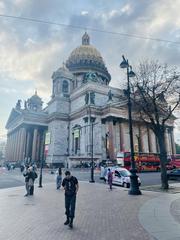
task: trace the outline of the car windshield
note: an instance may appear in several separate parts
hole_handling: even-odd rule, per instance
[[[124,158],[124,153],[123,152],[119,152],[118,154],[117,152],[117,158]]]
[[[122,170],[120,171],[119,171],[121,176],[126,177],[128,177],[132,174],[127,170]]]

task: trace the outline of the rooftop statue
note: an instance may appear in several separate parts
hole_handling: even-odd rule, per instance
[[[97,82],[98,80],[97,76],[95,72],[87,72],[85,75],[84,79],[84,83],[92,81],[93,82]]]
[[[108,101],[112,101],[113,94],[112,94],[111,90],[109,90],[108,95]]]
[[[19,99],[16,104],[16,109],[20,110],[21,108],[21,102],[23,102]]]
[[[27,110],[27,101],[25,99],[24,104],[24,109]]]

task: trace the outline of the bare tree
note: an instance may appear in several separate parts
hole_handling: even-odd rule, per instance
[[[159,148],[160,155],[161,175],[161,182],[163,190],[169,188],[166,170],[167,154],[165,140],[165,134],[166,130],[169,126],[173,127],[173,123],[175,119],[173,112],[179,107],[180,103],[180,75],[177,73],[175,68],[168,67],[166,64],[162,65],[157,61],[152,61],[146,60],[140,63],[137,75],[137,79],[132,83],[132,100],[134,103],[134,107],[138,112],[140,120],[142,121],[150,127],[154,133],[157,139]]]

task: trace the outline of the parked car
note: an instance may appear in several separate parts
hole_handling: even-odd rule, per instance
[[[168,180],[180,180],[180,169],[175,169],[167,173]]]
[[[122,186],[128,188],[130,187],[130,177],[131,173],[127,169],[118,167],[112,167],[109,169],[111,169],[113,177],[113,182],[112,182],[113,184]],[[106,182],[108,179],[108,170],[105,176]],[[139,177],[138,178],[139,187],[141,185],[141,181]]]

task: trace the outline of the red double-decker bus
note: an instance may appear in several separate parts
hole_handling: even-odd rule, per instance
[[[134,160],[135,158],[136,167],[138,172],[145,171],[159,171],[160,169],[160,161],[159,154],[155,153],[135,153]],[[117,165],[124,167],[129,170],[130,170],[131,166],[131,161],[130,152],[119,152],[118,151],[116,161],[117,159]]]

